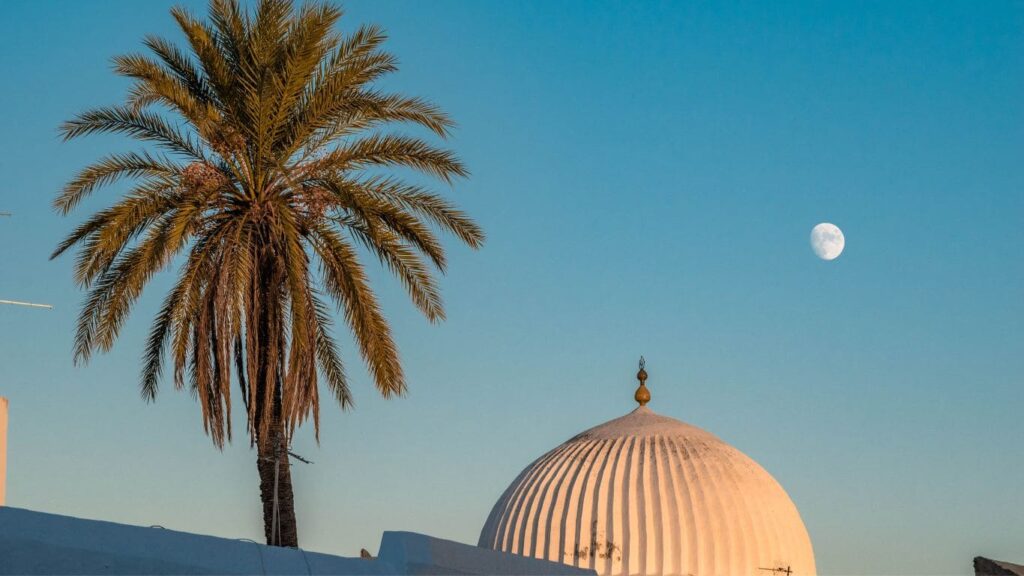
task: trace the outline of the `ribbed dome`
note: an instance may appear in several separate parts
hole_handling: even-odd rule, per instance
[[[492,510],[480,536],[479,546],[595,569],[601,575],[781,576],[787,567],[800,576],[816,573],[811,542],[798,512],[781,486],[756,462],[710,433],[642,407],[580,434],[531,463],[506,490]]]

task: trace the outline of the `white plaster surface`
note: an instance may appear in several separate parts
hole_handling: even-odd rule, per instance
[[[591,568],[601,575],[682,575],[705,576],[772,575],[761,568],[790,568],[796,576],[814,575],[815,565],[811,541],[797,510],[783,488],[756,462],[710,433],[642,407],[622,417],[583,432],[531,463],[513,482],[496,503],[481,533],[479,546]]]
[[[169,574],[397,574],[398,570],[385,562],[333,556],[299,550],[265,546],[249,541],[227,539],[156,528],[134,526],[56,515],[9,507],[0,507],[0,574],[71,574],[78,575]]]
[[[384,532],[378,558],[368,559],[342,557],[294,549],[271,547],[247,541],[213,537],[158,528],[134,526],[64,516],[2,506],[0,510],[0,575],[29,575],[226,574],[445,575],[594,575],[592,571],[408,532]]]
[[[379,557],[400,569],[403,574],[422,575],[454,574],[539,576],[576,575],[594,575],[594,571],[517,555],[408,532],[385,532],[382,539]]]

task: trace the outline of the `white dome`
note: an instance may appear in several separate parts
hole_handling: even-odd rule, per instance
[[[797,510],[781,486],[756,462],[710,433],[674,419],[661,416],[643,407],[578,435],[530,464],[510,485],[493,508],[481,533],[479,546],[595,569],[601,575],[782,576],[788,567],[795,576],[814,575],[815,565],[811,542]]]

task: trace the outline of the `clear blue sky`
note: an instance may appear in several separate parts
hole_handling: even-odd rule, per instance
[[[524,465],[577,432],[630,410],[637,356],[646,354],[655,410],[707,428],[759,461],[783,484],[802,512],[823,574],[968,574],[974,554],[1024,562],[1024,298],[1024,160],[1024,3],[686,3],[685,2],[347,2],[346,28],[373,21],[386,27],[403,68],[385,86],[434,99],[461,123],[453,143],[474,174],[450,193],[486,227],[490,240],[480,253],[453,246],[452,269],[443,282],[450,320],[434,327],[418,316],[397,285],[381,275],[380,285],[410,377],[410,395],[402,400],[381,401],[347,347],[358,408],[348,414],[325,405],[320,447],[305,429],[294,448],[316,464],[295,467],[300,536],[307,548],[349,555],[377,547],[382,529],[406,529],[473,543],[492,503]],[[164,389],[155,404],[143,404],[136,389],[141,343],[169,278],[157,278],[112,352],[78,369],[71,364],[72,325],[82,296],[71,283],[71,257],[49,263],[46,256],[76,221],[116,196],[107,191],[68,220],[48,207],[57,189],[84,163],[125,143],[113,137],[60,144],[57,124],[86,107],[117,102],[126,85],[110,73],[109,57],[138,48],[146,32],[174,35],[166,1],[6,2],[0,25],[0,208],[16,215],[0,221],[0,297],[54,303],[54,311],[0,307],[0,392],[11,400],[8,500],[11,506],[257,540],[261,533],[254,457],[244,440],[219,453],[202,433],[198,408],[187,394]],[[806,242],[812,225],[831,220],[846,231],[847,251],[831,264],[815,259]]]

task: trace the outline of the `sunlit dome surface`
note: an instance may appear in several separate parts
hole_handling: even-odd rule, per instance
[[[642,407],[580,434],[531,463],[506,490],[492,510],[481,533],[479,546],[596,569],[598,575],[661,575],[728,576],[754,575],[815,574],[815,564],[811,542],[797,509],[781,486],[757,463],[713,434]]]

